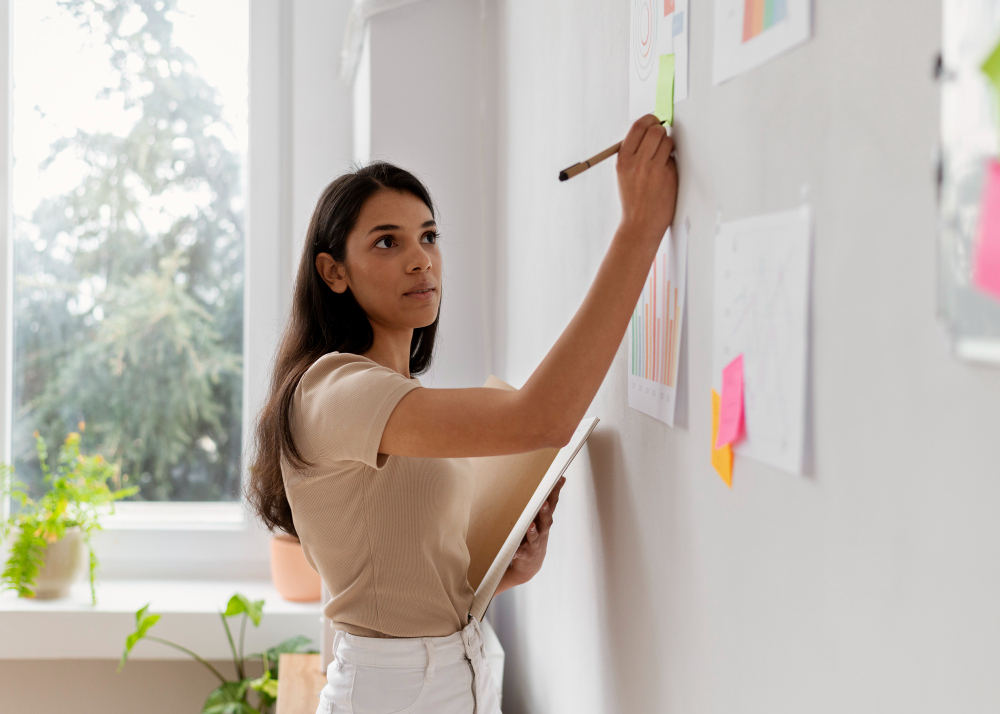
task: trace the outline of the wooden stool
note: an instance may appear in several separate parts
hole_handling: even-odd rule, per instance
[[[320,656],[316,654],[280,654],[279,665],[278,692],[276,706],[276,714],[315,714],[319,703],[319,693],[327,682],[326,674],[320,670]]]

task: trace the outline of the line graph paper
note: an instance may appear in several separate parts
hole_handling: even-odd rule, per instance
[[[744,357],[746,439],[734,447],[737,454],[758,460],[792,473],[802,473],[803,464],[809,332],[811,215],[808,207],[722,224],[715,247],[713,386],[719,391],[723,366],[742,353]]]

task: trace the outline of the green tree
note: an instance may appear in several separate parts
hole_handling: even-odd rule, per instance
[[[24,480],[38,482],[38,468],[31,452],[33,430],[53,439],[85,420],[87,448],[118,462],[129,483],[140,486],[140,498],[151,500],[217,500],[237,497],[241,448],[244,230],[242,152],[233,149],[232,130],[223,118],[220,94],[201,75],[195,60],[174,41],[173,22],[178,0],[58,0],[58,10],[75,18],[79,28],[107,48],[113,80],[98,96],[120,107],[134,122],[125,134],[80,131],[53,144],[43,171],[65,154],[83,161],[88,171],[75,189],[42,201],[28,220],[15,220],[15,466]]]

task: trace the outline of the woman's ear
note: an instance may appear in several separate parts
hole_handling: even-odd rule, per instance
[[[319,253],[316,258],[315,265],[320,276],[333,292],[340,294],[345,293],[349,286],[347,282],[346,270],[344,265],[334,260],[330,254],[326,253]]]

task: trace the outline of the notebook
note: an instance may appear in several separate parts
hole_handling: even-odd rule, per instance
[[[514,455],[472,458],[475,489],[467,538],[470,555],[468,578],[475,595],[470,611],[477,620],[482,620],[502,577],[541,506],[593,431],[599,421],[597,417],[588,417],[583,420],[567,445],[560,449],[550,448]],[[515,389],[492,375],[484,386],[494,388]]]

